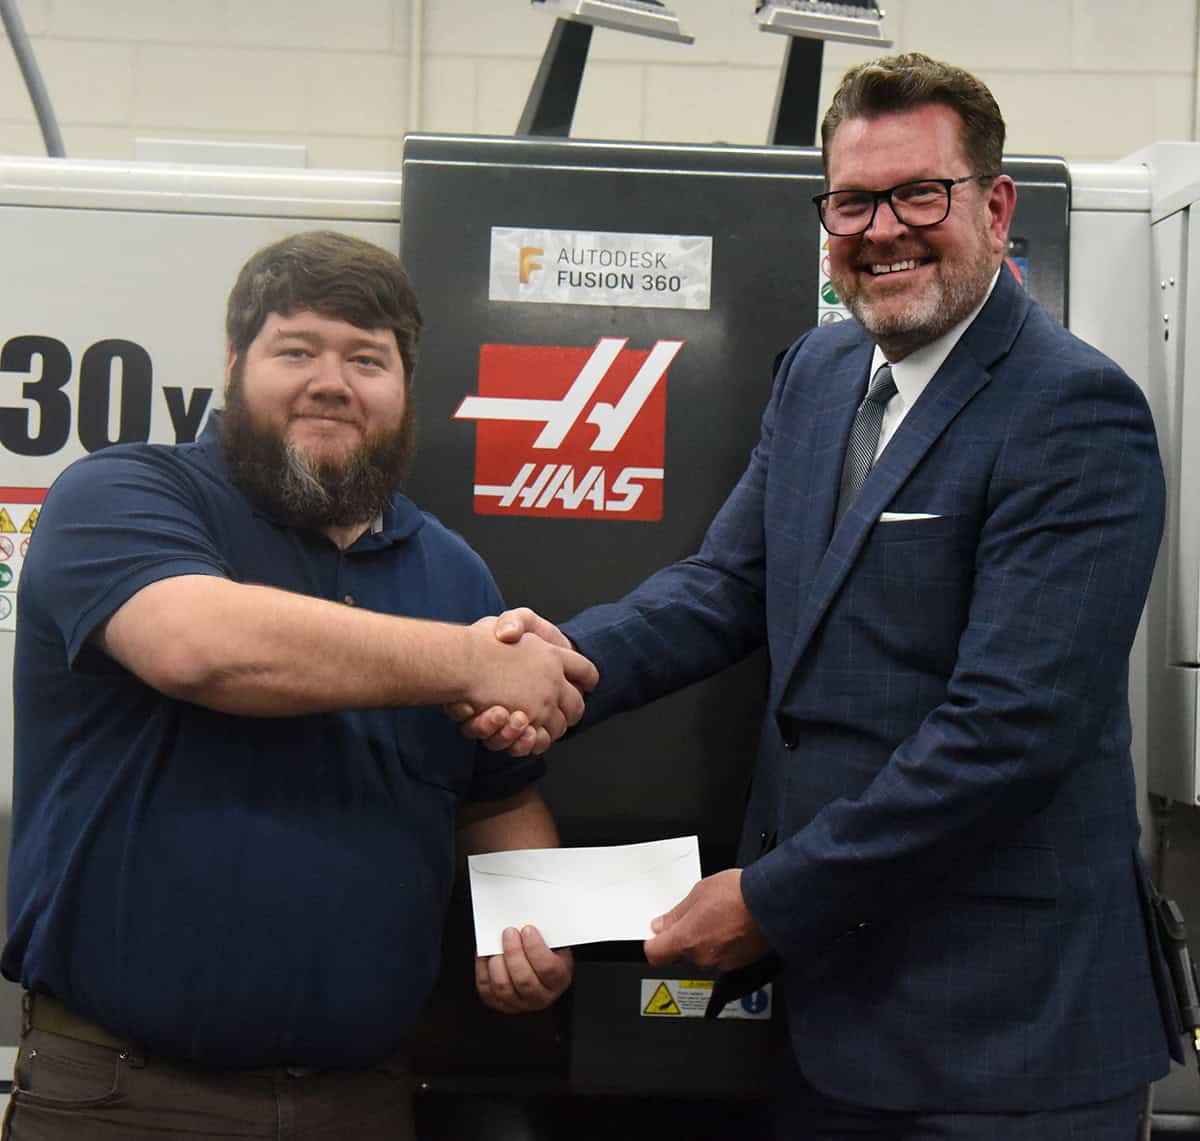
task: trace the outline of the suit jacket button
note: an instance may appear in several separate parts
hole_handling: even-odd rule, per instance
[[[776,720],[784,749],[792,752],[798,745],[798,735],[794,721],[788,717],[781,715]]]

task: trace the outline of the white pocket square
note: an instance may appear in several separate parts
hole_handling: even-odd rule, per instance
[[[879,518],[879,523],[885,523],[935,519],[943,517],[935,514],[923,513],[887,512],[882,512]]]

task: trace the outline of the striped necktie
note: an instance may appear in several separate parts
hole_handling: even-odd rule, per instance
[[[849,437],[841,481],[836,519],[840,519],[863,485],[872,466],[879,440],[885,404],[898,392],[889,365],[885,363],[878,368],[871,381],[866,396],[856,412]]]

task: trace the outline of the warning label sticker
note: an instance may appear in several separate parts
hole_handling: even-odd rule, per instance
[[[818,303],[817,318],[818,324],[823,325],[840,322],[850,317],[850,311],[839,296],[831,277],[831,260],[828,237],[818,223]]]
[[[640,1012],[643,1017],[703,1017],[712,993],[713,979],[666,979],[642,978],[640,982]],[[725,1005],[719,1017],[766,1020],[772,1017],[771,983],[763,988]]]
[[[659,981],[657,986],[650,998],[643,1007],[642,1014],[646,1016],[680,1016],[682,1012],[674,996],[664,981]],[[642,980],[642,987],[643,997],[648,986],[653,984],[654,980]]]
[[[0,630],[14,630],[16,618],[16,598],[17,588],[30,536],[34,529],[46,489],[42,488],[26,488],[0,487]]]

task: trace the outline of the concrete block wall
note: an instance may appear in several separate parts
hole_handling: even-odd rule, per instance
[[[409,130],[513,132],[553,24],[522,0],[42,0],[16,0],[41,65],[70,156],[132,159],[137,137],[304,144],[312,166],[394,170],[400,166],[403,134]],[[1197,0],[1007,0],[885,0],[888,30],[898,50],[920,50],[970,67],[992,86],[1008,118],[1010,151],[1059,154],[1075,160],[1117,158],[1157,139],[1196,138]],[[759,32],[752,21],[753,0],[670,0],[696,44],[688,46],[596,29],[572,134],[577,137],[755,144],[766,141],[787,39]],[[8,42],[0,36],[0,153],[43,154],[33,111]],[[872,55],[871,49],[829,43],[822,78],[823,103],[845,68]]]

